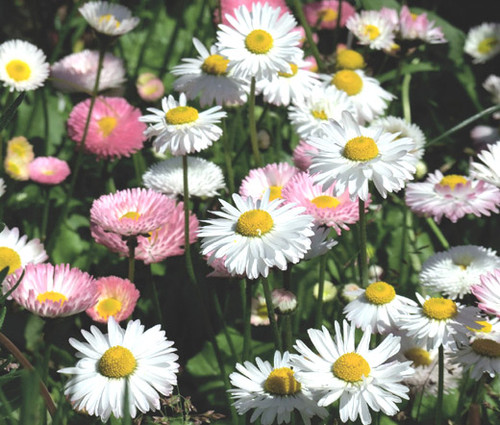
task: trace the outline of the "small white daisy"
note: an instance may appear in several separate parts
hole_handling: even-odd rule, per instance
[[[162,99],[162,109],[150,108],[146,109],[153,114],[142,116],[139,120],[150,125],[144,134],[148,137],[154,137],[153,146],[157,152],[162,153],[168,150],[175,156],[183,155],[204,150],[221,137],[222,129],[216,125],[227,113],[221,110],[221,106],[216,106],[201,112],[194,108],[187,105],[185,93],[181,93],[178,102],[171,95]]]
[[[287,262],[296,263],[302,259],[311,246],[310,238],[313,234],[312,229],[313,217],[302,214],[305,209],[289,204],[283,205],[283,201],[278,199],[269,202],[269,190],[260,201],[249,197],[245,200],[236,194],[232,194],[236,208],[221,199],[222,210],[212,212],[220,218],[204,221],[208,224],[201,228],[198,234],[202,239],[202,255],[210,254],[208,264],[212,263],[215,259],[225,257],[224,263],[231,275],[245,275],[252,280],[262,276],[267,277],[270,268],[277,267],[282,270],[287,270]]]
[[[465,40],[464,51],[468,54],[473,57],[473,63],[484,63],[500,53],[500,23],[484,23],[470,29]]]
[[[290,423],[294,409],[299,413],[304,424],[309,425],[313,416],[319,416],[322,420],[328,416],[328,412],[324,407],[319,407],[313,399],[310,391],[295,378],[295,371],[291,368],[289,352],[284,352],[282,356],[277,350],[274,355],[273,365],[257,357],[255,360],[256,366],[252,363],[247,361],[242,365],[236,364],[237,371],[230,374],[229,378],[234,388],[229,391],[235,401],[234,405],[241,416],[250,410],[255,409],[250,418],[250,422],[255,422],[260,416],[260,424],[265,425]]]
[[[341,119],[343,110],[351,113],[356,120],[358,115],[356,107],[349,97],[345,92],[338,90],[334,87],[315,87],[307,97],[301,102],[295,103],[288,108],[288,116],[294,128],[301,138],[308,139],[313,136],[320,136],[324,134],[324,128],[328,126],[328,120],[332,119],[338,121]]]
[[[179,77],[172,83],[175,90],[186,94],[187,98],[192,100],[200,95],[200,107],[212,105],[214,102],[218,105],[236,105],[246,103],[249,89],[248,81],[233,76],[232,72],[228,72],[228,68],[229,60],[220,54],[216,46],[211,46],[210,53],[198,39],[193,38],[193,44],[200,55],[196,58],[183,58],[181,64],[174,67],[170,73]]]
[[[299,32],[292,30],[296,27],[296,22],[292,15],[288,13],[280,14],[280,8],[274,9],[267,4],[253,3],[251,13],[244,5],[234,10],[234,16],[227,14],[225,15],[231,26],[221,24],[217,33],[218,47],[221,55],[226,56],[229,60],[229,68],[235,76],[243,78],[255,77],[257,81],[264,78],[271,79],[276,72],[292,73],[290,63],[294,63],[302,57],[302,52],[298,46],[301,36]]]
[[[304,256],[304,260],[308,260],[323,255],[339,243],[330,236],[331,228],[314,224],[313,229],[314,235],[310,237],[311,243],[311,247]]]
[[[486,80],[484,81],[483,86],[492,96],[491,98],[493,103],[498,104],[500,104],[500,76],[494,75],[493,74],[488,76]]]
[[[64,393],[70,400],[74,409],[84,410],[90,415],[100,416],[102,421],[106,423],[111,413],[117,418],[124,417],[124,400],[127,382],[129,391],[128,398],[129,412],[132,419],[136,416],[138,410],[143,413],[160,408],[160,395],[169,396],[177,382],[176,374],[179,368],[173,342],[166,339],[165,332],[157,325],[145,331],[144,325],[138,320],[128,322],[126,329],[122,329],[112,316],[108,320],[108,334],[103,334],[96,326],[91,326],[90,331],[81,330],[86,342],[81,342],[71,337],[69,343],[78,351],[77,355],[80,359],[75,367],[63,368],[57,372],[72,375],[71,379],[66,383]]]
[[[473,162],[470,165],[470,173],[471,177],[488,182],[500,188],[500,140],[494,144],[490,144],[477,155],[478,159],[483,163]]]
[[[36,89],[43,86],[45,81],[49,75],[49,65],[46,61],[46,57],[42,50],[28,42],[20,40],[10,40],[0,44],[0,79],[5,87],[9,87],[10,91],[28,91]]]
[[[369,325],[373,332],[381,334],[393,333],[397,328],[397,320],[400,315],[405,314],[410,310],[417,305],[413,300],[396,294],[396,292],[393,286],[383,281],[378,281],[369,285],[366,289],[362,289],[358,297],[345,306],[343,313],[346,315],[346,319],[352,322],[357,327],[365,331]]]
[[[201,158],[193,157],[188,157],[188,180],[189,196],[195,196],[204,198],[217,196],[219,190],[225,189],[225,184],[222,169],[214,163]],[[165,160],[151,166],[143,176],[143,182],[146,187],[165,194],[170,197],[184,196],[183,172],[182,157],[173,157]]]
[[[369,348],[371,331],[368,327],[356,348],[355,341],[355,328],[344,321],[342,331],[338,322],[335,322],[335,336],[334,340],[325,326],[321,330],[309,329],[308,333],[316,351],[309,349],[300,339],[294,347],[300,355],[292,355],[292,364],[297,367],[297,379],[314,392],[320,406],[328,406],[340,399],[340,418],[342,422],[356,421],[359,415],[362,425],[371,424],[370,409],[377,412],[381,411],[391,417],[399,411],[397,404],[408,397],[409,388],[400,382],[414,372],[410,366],[411,362],[387,361],[400,350],[400,338],[390,334],[374,349]]]
[[[383,49],[391,49],[394,43],[394,41],[396,25],[378,11],[371,10],[369,11],[364,11],[349,18],[346,23],[346,27],[358,38],[360,44],[367,45],[372,49],[380,50]]]
[[[472,286],[471,291],[479,301],[478,306],[481,310],[500,317],[500,268],[488,273],[480,276],[480,284]]]
[[[343,119],[341,123],[332,122],[327,126],[323,137],[312,137],[308,142],[320,151],[312,156],[311,174],[317,173],[314,182],[323,184],[324,189],[335,182],[335,189],[336,195],[341,195],[347,188],[353,201],[357,196],[367,202],[369,195],[369,182],[372,181],[380,194],[385,198],[388,192],[398,191],[403,187],[406,181],[412,179],[415,168],[409,152],[413,150],[415,146],[413,141],[408,138],[400,138],[398,143],[393,143],[397,136],[391,133],[385,133],[380,129],[366,129],[359,126],[347,111],[342,114]]]
[[[129,9],[123,5],[115,4],[104,1],[92,1],[84,4],[79,10],[82,15],[92,28],[99,32],[111,36],[118,36],[129,32],[135,28],[139,22],[139,18],[133,17]]]
[[[410,311],[405,315],[399,317],[398,322],[399,327],[409,337],[414,339],[416,344],[426,348],[428,350],[435,349],[442,345],[446,349],[455,349],[457,343],[463,343],[467,341],[468,328],[478,328],[476,321],[480,320],[479,311],[476,307],[470,307],[457,303],[450,299],[440,298],[423,297],[417,293],[416,296],[422,307]]]
[[[466,246],[456,246],[445,252],[440,252],[433,255],[424,262],[419,278],[423,285],[452,299],[461,298],[465,295],[471,293],[471,287],[480,283],[480,276],[493,270],[500,267],[500,259],[492,249],[486,248],[479,246],[468,245]]]

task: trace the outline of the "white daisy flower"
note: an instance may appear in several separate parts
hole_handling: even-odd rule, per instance
[[[304,260],[308,260],[323,255],[339,243],[331,237],[330,238],[331,229],[330,227],[320,226],[315,223],[312,229],[314,233],[311,237],[311,247],[304,256]]]
[[[307,97],[301,103],[295,103],[288,108],[288,116],[294,128],[301,138],[308,139],[313,136],[320,136],[324,134],[324,129],[329,125],[328,120],[332,119],[337,121],[341,121],[342,111],[348,111],[356,119],[358,115],[356,107],[349,97],[345,92],[338,90],[334,87],[322,88],[324,87],[315,87]]]
[[[500,188],[500,140],[494,144],[490,144],[477,155],[479,160],[483,163],[473,162],[470,165],[470,173],[471,177],[488,182]]]
[[[467,245],[465,246],[456,246],[445,252],[440,252],[433,255],[424,262],[419,277],[421,283],[432,291],[438,292],[452,299],[462,298],[465,295],[471,293],[471,287],[480,283],[480,276],[500,267],[500,259],[494,250],[479,246]]]
[[[364,11],[349,18],[346,23],[346,27],[358,38],[360,44],[367,45],[372,49],[380,50],[383,49],[391,49],[394,43],[396,25],[384,16],[378,11],[371,10],[369,11]]]
[[[74,409],[86,411],[90,415],[100,416],[102,421],[106,422],[112,413],[117,419],[124,416],[124,400],[127,382],[129,413],[133,419],[137,414],[137,410],[144,413],[160,408],[160,395],[169,396],[177,382],[176,374],[180,368],[177,362],[178,357],[172,341],[166,339],[165,332],[157,325],[145,331],[139,320],[129,321],[126,329],[122,329],[111,315],[108,321],[108,334],[103,334],[96,326],[91,326],[90,331],[81,330],[86,342],[81,342],[71,337],[69,343],[78,351],[77,355],[80,359],[75,367],[70,367],[59,370],[59,373],[73,375],[65,386],[64,394],[70,399]]]
[[[225,257],[224,263],[229,272],[233,275],[245,275],[251,279],[256,279],[261,275],[267,277],[270,268],[277,267],[282,270],[287,270],[287,262],[296,263],[301,260],[310,248],[311,244],[309,237],[313,235],[311,228],[313,223],[313,217],[303,214],[304,208],[296,207],[292,204],[283,205],[283,201],[278,199],[269,202],[269,190],[260,201],[249,197],[245,200],[236,194],[232,194],[236,208],[221,199],[222,211],[213,211],[219,218],[204,221],[208,224],[201,228],[198,234],[202,239],[202,255],[210,254],[208,264],[212,263],[215,259]]]
[[[479,311],[476,307],[470,307],[457,303],[450,299],[440,298],[423,297],[417,293],[416,296],[422,307],[408,312],[406,315],[399,317],[399,327],[409,337],[414,339],[416,344],[430,350],[438,348],[443,345],[445,349],[455,349],[457,343],[462,343],[467,341],[468,328],[478,328],[476,321],[480,320]]]
[[[484,81],[483,86],[492,96],[492,102],[496,104],[500,104],[500,76],[494,75],[493,74],[488,76],[486,80]]]
[[[500,53],[500,23],[484,23],[470,29],[465,40],[464,51],[468,54],[473,57],[473,63],[484,63]]]
[[[369,325],[374,333],[384,334],[393,333],[397,328],[397,321],[400,315],[405,314],[410,310],[417,305],[413,300],[396,294],[396,292],[393,286],[383,281],[378,281],[369,285],[366,289],[362,289],[358,297],[345,306],[343,313],[346,315],[346,319],[350,321],[357,327],[365,331]]]
[[[478,306],[481,310],[500,317],[500,269],[497,269],[492,272],[484,274],[480,278],[480,284],[474,285],[471,289],[471,291],[479,301]]]
[[[257,92],[262,93],[265,102],[280,106],[287,106],[291,103],[302,103],[314,87],[319,86],[318,74],[313,72],[308,69],[309,63],[301,59],[294,63],[290,63],[291,73],[283,72],[279,72],[270,79],[263,79],[258,81],[256,85]]]
[[[385,198],[388,192],[398,191],[403,187],[406,181],[412,179],[415,168],[410,152],[415,148],[414,142],[408,138],[401,138],[395,144],[396,134],[385,133],[380,129],[367,129],[360,127],[355,121],[350,113],[344,112],[341,124],[332,121],[325,129],[324,137],[311,137],[309,143],[320,151],[312,156],[311,174],[315,174],[315,182],[323,184],[324,188],[329,187],[335,182],[334,190],[338,196],[348,189],[352,201],[358,196],[364,201],[368,200],[369,194],[368,182],[372,181],[380,194]]]
[[[302,52],[299,47],[301,35],[296,31],[292,31],[297,23],[291,14],[285,13],[280,16],[280,8],[274,9],[267,4],[253,3],[251,13],[244,5],[234,10],[234,16],[226,14],[226,18],[232,26],[221,24],[217,33],[218,47],[221,55],[226,56],[229,60],[229,68],[235,76],[243,78],[255,77],[257,81],[264,78],[271,79],[276,72],[292,73],[290,63],[294,63],[302,57]]]
[[[200,113],[197,109],[187,106],[186,96],[181,92],[178,103],[171,95],[162,99],[162,110],[154,108],[146,109],[153,114],[140,117],[139,121],[149,123],[150,125],[144,134],[148,137],[154,137],[153,146],[157,152],[162,153],[168,150],[175,156],[184,155],[203,150],[212,145],[212,143],[220,138],[222,134],[222,129],[215,124],[220,123],[221,118],[226,117],[226,112],[221,111],[221,106],[216,106]]]
[[[294,347],[300,355],[292,355],[292,365],[297,367],[297,379],[315,393],[319,406],[328,406],[340,399],[340,418],[342,422],[356,421],[359,415],[362,425],[371,424],[370,409],[377,412],[381,411],[389,416],[395,415],[399,410],[396,404],[407,398],[409,389],[400,382],[413,373],[410,362],[386,361],[400,350],[400,338],[390,334],[375,349],[370,349],[371,328],[366,330],[356,349],[355,342],[355,328],[344,321],[342,331],[338,322],[335,322],[335,336],[334,340],[325,326],[321,330],[309,329],[308,333],[316,351],[309,349],[300,339]]]
[[[28,42],[20,40],[10,40],[0,44],[0,79],[5,87],[9,87],[10,91],[28,91],[36,89],[43,86],[45,81],[49,75],[49,65],[46,61],[46,57],[42,50]]]
[[[374,78],[367,76],[364,71],[359,69],[353,70],[344,69],[339,71],[332,75],[326,75],[324,74],[320,76],[324,81],[326,85],[331,85],[346,93],[356,108],[358,121],[361,125],[366,122],[370,122],[377,117],[384,114],[388,106],[388,102],[396,98],[395,96],[383,89],[378,81]]]
[[[313,416],[318,416],[324,420],[328,415],[328,411],[324,408],[319,406],[312,399],[311,392],[295,378],[295,371],[291,368],[289,352],[284,352],[282,356],[277,350],[274,355],[273,365],[257,357],[255,360],[256,366],[252,363],[247,361],[242,365],[238,363],[236,367],[237,371],[230,374],[229,378],[234,389],[228,390],[235,401],[234,405],[241,416],[250,410],[255,409],[250,418],[250,422],[255,422],[260,416],[260,424],[265,425],[290,423],[293,411],[297,410],[302,419],[302,423],[309,425]]]
[[[139,22],[139,18],[133,17],[130,11],[127,7],[117,4],[110,3],[105,1],[92,1],[84,4],[79,10],[82,15],[91,27],[93,27],[97,32],[112,36],[118,36],[129,32],[135,28]]]
[[[233,76],[232,72],[228,72],[228,68],[229,60],[220,54],[216,46],[211,46],[210,53],[198,39],[193,38],[193,43],[200,56],[196,58],[183,58],[181,64],[174,67],[170,73],[179,77],[174,81],[173,86],[176,91],[184,92],[188,99],[194,99],[200,95],[200,104],[202,107],[211,105],[215,102],[218,105],[236,105],[246,103],[249,89],[248,81]]]
[[[225,189],[224,175],[221,168],[214,163],[201,158],[193,157],[188,157],[188,178],[189,196],[195,196],[204,198],[217,196],[219,190]],[[182,157],[175,157],[160,162],[150,167],[143,176],[143,182],[145,187],[165,194],[170,197],[184,196],[183,172]]]

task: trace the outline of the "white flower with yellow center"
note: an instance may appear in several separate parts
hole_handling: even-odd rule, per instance
[[[314,346],[314,352],[299,339],[294,347],[300,355],[292,355],[292,365],[297,367],[297,379],[304,385],[308,386],[318,400],[318,406],[328,406],[340,399],[340,418],[342,422],[356,421],[359,415],[362,425],[371,424],[371,416],[369,410],[381,411],[390,417],[399,411],[397,404],[407,397],[409,389],[400,382],[414,372],[409,362],[387,361],[400,350],[400,338],[390,334],[375,349],[370,349],[371,328],[367,328],[356,348],[355,341],[355,328],[344,321],[342,331],[338,322],[335,322],[335,339],[324,326],[321,330],[309,329],[308,334]]]
[[[126,329],[122,329],[111,316],[108,321],[108,334],[103,334],[96,326],[91,326],[90,331],[81,330],[86,342],[81,342],[71,337],[69,343],[78,351],[77,355],[80,359],[75,367],[70,367],[59,370],[59,373],[72,375],[71,379],[66,383],[64,393],[70,400],[74,409],[84,410],[90,415],[100,416],[102,421],[106,422],[112,413],[117,418],[124,417],[124,399],[128,383],[128,409],[132,419],[136,416],[138,410],[143,413],[160,408],[160,395],[169,396],[177,382],[176,374],[179,368],[173,342],[166,339],[165,332],[157,325],[145,331],[139,320],[129,321]]]
[[[193,43],[200,56],[196,58],[181,59],[183,63],[174,67],[170,73],[178,77],[173,84],[174,90],[185,93],[187,98],[192,100],[200,95],[200,106],[211,106],[214,102],[218,105],[235,105],[242,104],[246,102],[249,89],[248,81],[243,79],[234,77],[232,72],[228,71],[229,60],[220,54],[216,46],[211,46],[210,51],[197,39],[193,37]]]
[[[357,110],[354,104],[345,93],[332,87],[325,88],[321,87],[314,87],[308,96],[301,102],[294,102],[288,109],[288,116],[294,128],[301,138],[308,139],[313,136],[320,136],[324,134],[324,128],[328,126],[328,120],[332,119],[338,121],[341,119],[343,111],[348,111],[357,119]]]
[[[318,153],[313,154],[310,172],[314,175],[315,183],[322,183],[324,188],[329,187],[335,182],[334,192],[337,197],[348,189],[351,200],[355,200],[357,196],[367,202],[369,195],[369,182],[372,181],[380,194],[385,198],[388,192],[395,192],[401,189],[407,180],[412,179],[415,171],[415,166],[410,153],[416,145],[410,138],[401,138],[394,144],[397,135],[385,132],[381,129],[368,129],[360,127],[355,121],[351,114],[344,112],[340,123],[331,121],[325,129],[324,135],[320,137],[313,137],[308,140],[310,144],[318,149]]]
[[[311,246],[313,217],[303,214],[305,208],[297,207],[293,204],[283,205],[283,200],[277,199],[269,201],[270,192],[266,191],[264,196],[260,201],[249,197],[245,200],[236,194],[232,194],[236,208],[221,199],[222,211],[212,211],[218,218],[205,221],[206,225],[201,228],[198,234],[202,239],[202,255],[209,255],[208,265],[218,258],[224,258],[224,264],[231,275],[244,275],[251,279],[255,279],[261,276],[267,277],[270,268],[277,267],[282,270],[287,270],[287,262],[296,263],[302,259]]]
[[[479,326],[476,322],[480,320],[479,311],[476,307],[470,307],[457,303],[450,299],[440,298],[423,297],[417,293],[416,296],[421,306],[398,319],[399,328],[409,337],[414,339],[416,344],[426,348],[428,350],[435,349],[442,345],[446,349],[455,349],[457,343],[462,343],[467,341],[468,328],[477,329]]]
[[[471,177],[488,182],[500,188],[500,140],[493,144],[489,145],[478,154],[477,157],[481,162],[472,162],[470,165],[470,173]]]
[[[483,83],[483,88],[488,91],[491,95],[491,99],[493,103],[498,104],[500,104],[500,76],[492,74],[487,77],[487,78]],[[498,119],[496,113],[495,115],[496,119]]]
[[[410,310],[417,305],[414,301],[402,296],[397,295],[393,286],[383,281],[377,281],[369,285],[366,290],[362,289],[358,297],[345,306],[343,313],[346,315],[346,319],[352,322],[357,327],[365,331],[369,325],[374,333],[385,334],[393,332],[397,329],[397,319],[401,314],[405,314]]]
[[[110,3],[105,1],[86,2],[79,10],[82,15],[92,28],[93,27],[97,32],[112,36],[118,36],[129,32],[135,28],[139,22],[139,18],[133,17],[130,11],[127,7],[117,4]]]
[[[45,81],[49,75],[49,65],[46,61],[46,57],[42,50],[41,50],[34,45],[28,42],[20,40],[10,40],[0,44],[0,79],[5,87],[9,87],[9,91],[28,91],[36,89],[43,86]]]
[[[236,364],[237,371],[230,374],[229,378],[234,388],[229,391],[235,401],[234,405],[239,414],[242,415],[255,408],[249,422],[255,422],[260,416],[260,424],[265,425],[287,423],[291,422],[292,415],[295,409],[301,415],[302,423],[309,425],[313,416],[319,416],[322,420],[328,416],[328,412],[324,407],[319,407],[313,399],[310,391],[296,379],[295,372],[290,365],[290,356],[288,352],[282,353],[275,351],[273,365],[257,357],[255,360],[256,366],[252,363],[247,361],[242,364]]]
[[[233,11],[234,16],[226,14],[226,18],[232,26],[221,24],[217,33],[218,47],[221,54],[229,59],[229,68],[235,76],[247,79],[254,76],[258,80],[265,78],[270,80],[277,72],[292,73],[290,63],[295,63],[303,56],[299,46],[301,36],[299,32],[292,30],[296,27],[296,22],[292,15],[287,13],[280,14],[280,8],[272,8],[267,4],[253,3],[251,12],[244,5]]]
[[[500,23],[484,23],[470,29],[465,40],[464,51],[472,57],[474,63],[484,63],[500,53]]]
[[[346,23],[346,27],[358,38],[360,44],[367,45],[372,49],[380,50],[383,49],[391,49],[394,43],[395,31],[397,26],[393,22],[378,11],[369,10],[371,11],[364,11],[349,18]]]
[[[187,105],[186,95],[181,92],[178,103],[171,95],[162,99],[162,109],[150,108],[146,109],[153,114],[143,116],[138,120],[150,124],[144,135],[148,137],[154,137],[153,146],[157,152],[162,153],[168,150],[175,156],[184,155],[203,150],[210,146],[222,136],[222,129],[216,125],[226,114],[219,105],[201,112],[195,108]]]

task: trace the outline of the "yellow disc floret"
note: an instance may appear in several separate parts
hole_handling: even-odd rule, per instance
[[[378,281],[373,283],[368,286],[365,292],[365,296],[372,304],[381,305],[389,303],[396,297],[396,293],[394,287],[387,283],[382,281]]]
[[[12,249],[7,247],[0,247],[0,271],[7,267],[9,267],[8,274],[12,274],[14,272],[22,266],[21,259],[18,253]]]
[[[453,190],[454,190],[456,185],[459,184],[465,185],[467,182],[467,178],[461,175],[447,175],[442,178],[439,184],[442,186],[446,186],[449,187]]]
[[[363,56],[359,53],[353,50],[349,49],[344,49],[337,54],[337,60],[336,64],[338,68],[342,69],[351,70],[357,69],[364,68],[366,64],[365,64]]]
[[[36,300],[39,302],[43,304],[47,301],[54,301],[52,302],[60,303],[61,307],[67,300],[67,298],[65,295],[58,292],[52,291],[46,291],[48,292],[41,293],[37,296]]]
[[[120,220],[125,219],[129,219],[137,221],[141,216],[141,214],[137,212],[133,211],[130,211],[125,213],[118,219]]]
[[[117,29],[120,25],[120,21],[115,18],[112,14],[107,14],[105,15],[101,15],[99,18],[98,23],[100,24],[104,22],[108,22],[113,18],[115,21],[115,25]]]
[[[174,108],[173,108],[168,111],[165,116],[167,123],[173,125],[180,125],[189,123],[194,122],[198,119],[199,115],[197,109],[187,106],[179,106]]]
[[[271,201],[277,199],[281,199],[282,195],[282,186],[271,186],[269,187],[270,191],[269,201]]]
[[[117,124],[117,120],[115,117],[109,116],[108,116],[100,118],[97,122],[103,137],[108,137],[116,126]]]
[[[279,72],[278,73],[279,76],[287,78],[290,78],[296,75],[298,71],[298,66],[292,63],[290,63],[291,73]]]
[[[359,136],[348,141],[345,146],[343,152],[344,157],[353,161],[361,161],[365,162],[376,158],[379,153],[377,145],[373,139],[369,137]]]
[[[352,70],[345,69],[339,71],[335,73],[331,81],[331,82],[336,88],[345,92],[350,96],[360,93],[363,87],[363,82],[360,76],[356,72]]]
[[[490,339],[477,339],[472,342],[471,346],[474,352],[483,356],[494,358],[500,357],[500,343]]]
[[[294,371],[287,367],[280,367],[282,368],[275,369],[270,373],[264,384],[264,388],[268,393],[282,396],[295,394],[301,390],[301,385],[294,377]]]
[[[123,378],[128,376],[133,373],[136,368],[137,363],[135,358],[130,350],[121,346],[113,346],[105,352],[99,361],[98,366],[98,370],[100,374],[109,378]]]
[[[321,22],[333,22],[337,20],[338,16],[338,15],[337,11],[331,8],[326,8],[319,11],[318,16]]]
[[[266,31],[257,29],[252,31],[246,36],[245,41],[245,45],[248,50],[252,53],[257,54],[264,54],[270,51],[273,46],[274,42],[273,37]]]
[[[326,195],[321,195],[319,196],[314,198],[309,201],[317,207],[322,209],[325,208],[336,208],[340,203],[340,201],[335,197],[330,196]]]
[[[413,361],[412,366],[414,367],[425,366],[429,366],[432,361],[430,355],[430,353],[426,350],[418,347],[414,347],[404,352],[404,355],[407,359]]]
[[[122,307],[122,303],[115,298],[111,297],[100,300],[97,305],[96,308],[97,313],[104,319],[106,319],[110,316],[114,316],[121,311]]]
[[[254,210],[250,210],[242,214],[239,218],[236,225],[236,232],[244,236],[251,237],[259,237],[269,232],[273,227],[274,223],[272,217],[267,211],[255,209]]]
[[[423,307],[423,313],[428,317],[432,319],[439,320],[447,320],[452,318],[456,315],[458,310],[455,302],[449,299],[441,298],[430,298],[424,302]]]
[[[207,74],[216,75],[226,75],[227,71],[229,60],[218,54],[214,54],[207,57],[204,61],[201,67],[203,72]]]
[[[6,69],[8,76],[17,82],[24,81],[28,80],[31,74],[31,70],[28,64],[21,60],[15,59],[6,64]]]
[[[356,353],[346,353],[339,357],[335,362],[332,368],[333,374],[338,378],[350,383],[361,381],[363,376],[367,377],[370,373],[371,369],[367,361],[360,355]]]
[[[379,28],[373,25],[369,24],[366,24],[364,28],[364,35],[367,36],[372,41],[378,37],[380,36],[380,32]]]
[[[496,38],[492,37],[488,37],[484,39],[478,44],[478,51],[482,54],[489,54],[495,47],[499,42]]]
[[[314,118],[322,120],[327,120],[328,118],[324,110],[312,110],[311,113],[314,117]]]

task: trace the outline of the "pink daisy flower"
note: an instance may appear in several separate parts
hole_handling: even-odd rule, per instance
[[[55,185],[60,183],[66,179],[71,172],[67,162],[54,157],[37,157],[28,165],[30,179],[38,183],[50,185]]]
[[[133,188],[102,196],[93,202],[90,213],[91,221],[99,226],[105,231],[115,233],[124,236],[128,236],[146,234],[159,228],[169,221],[169,217],[173,210],[172,200],[166,196],[149,189]]]
[[[139,121],[142,112],[128,103],[125,99],[117,97],[98,97],[95,101],[85,145],[85,149],[101,158],[119,158],[123,156],[128,157],[142,148],[145,140],[144,132],[147,125]],[[68,136],[79,145],[82,139],[91,100],[87,99],[74,107],[68,119]]]
[[[471,291],[476,297],[479,300],[478,307],[483,311],[500,317],[500,269],[497,269],[489,273],[480,276],[480,284],[471,287]]]
[[[335,29],[337,25],[337,21],[339,13],[339,2],[335,0],[325,0],[316,2],[305,4],[303,8],[306,19],[310,26],[315,27],[317,26],[322,29]],[[341,5],[340,18],[340,26],[344,27],[347,20],[356,13],[354,7],[344,0]]]
[[[133,311],[140,295],[134,284],[127,279],[124,279],[114,276],[99,278],[96,282],[98,297],[96,304],[85,311],[96,322],[107,323],[109,317],[113,317],[117,323],[129,317]]]
[[[290,9],[287,6],[285,0],[220,0],[221,13],[222,19],[222,23],[226,25],[230,25],[226,17],[226,13],[227,14],[234,16],[233,10],[245,5],[248,10],[251,10],[253,4],[261,4],[262,6],[266,3],[273,8],[281,8],[280,16],[286,12],[291,13]],[[219,24],[219,9],[217,8],[214,13],[214,22]]]
[[[282,189],[294,175],[300,171],[293,166],[287,163],[273,163],[264,167],[250,170],[249,174],[243,181],[238,192],[243,198],[251,197],[256,200],[262,198],[267,189],[270,189],[270,196],[269,201],[280,198]]]
[[[293,161],[296,167],[303,171],[307,171],[311,164],[312,160],[312,154],[317,153],[318,149],[309,144],[306,140],[301,140],[295,149],[293,153]]]
[[[150,102],[154,102],[162,98],[165,92],[165,88],[163,82],[155,74],[149,73],[142,73],[138,78],[136,83],[136,87],[139,95],[143,100]]]
[[[333,196],[335,184],[323,190],[323,184],[315,184],[309,173],[299,173],[292,178],[283,189],[282,194],[283,199],[288,203],[294,203],[306,208],[304,213],[313,216],[316,224],[331,227],[340,235],[342,229],[349,230],[348,224],[356,223],[359,219],[358,200],[351,201],[349,197],[349,193],[347,189],[339,197]]]
[[[403,39],[408,39],[412,40],[417,39],[433,44],[444,43],[447,41],[440,27],[435,27],[435,21],[429,21],[426,13],[419,14],[412,13],[408,7],[405,4],[400,11],[399,24],[399,31]]]
[[[24,275],[19,285],[11,294],[12,298],[20,305],[35,314],[44,317],[63,317],[79,313],[87,309],[96,303],[98,294],[94,278],[87,273],[82,271],[67,264],[54,265],[47,263],[43,264],[28,264],[24,270]],[[6,290],[10,290],[14,286],[21,275],[20,270],[7,278],[6,285]]]
[[[318,65],[316,60],[313,56],[309,56],[304,58],[304,61],[308,63],[309,65],[309,66],[305,68],[313,72],[318,72]]]
[[[213,270],[205,276],[207,277],[220,278],[231,278],[233,277],[225,265],[226,260],[227,256],[223,256],[225,257],[215,258],[210,264],[210,266]],[[204,257],[207,261],[212,255],[212,251]]]
[[[407,184],[405,199],[407,204],[413,212],[433,217],[436,222],[440,222],[441,218],[445,216],[454,223],[467,214],[482,215],[490,216],[491,212],[498,213],[497,205],[500,204],[500,189],[484,181],[470,179],[460,175],[449,175],[445,176],[437,169],[433,174],[429,175],[425,182]]]

